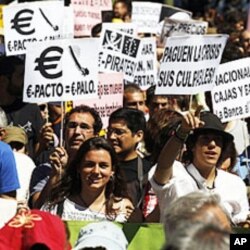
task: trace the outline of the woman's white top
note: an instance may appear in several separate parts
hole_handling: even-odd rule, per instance
[[[110,219],[105,213],[93,211],[90,209],[86,207],[84,207],[66,198],[63,204],[63,211],[61,216],[62,220],[69,221],[69,220],[74,221],[101,221],[110,220],[122,223],[127,221],[126,215],[124,212],[118,213],[118,215],[114,218]],[[46,205],[42,206],[41,210],[48,211],[56,216],[58,208],[58,204],[49,209],[48,205],[44,204]],[[123,201],[121,201],[121,206],[120,210],[123,211]]]

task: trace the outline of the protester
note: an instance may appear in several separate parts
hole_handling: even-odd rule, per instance
[[[106,222],[100,222],[90,223],[87,225],[81,228],[75,245],[73,249],[76,250],[90,249],[95,249],[116,250],[126,250],[128,246],[128,242],[125,235],[121,228],[117,225],[113,224],[115,223],[104,221]]]
[[[126,222],[133,210],[133,206],[131,202],[128,198],[126,187],[120,175],[120,171],[115,152],[111,145],[103,138],[97,137],[89,139],[83,143],[72,160],[69,165],[65,170],[65,174],[56,186],[52,189],[47,204],[41,208],[56,214],[60,215],[63,220],[108,220],[122,222]]]
[[[124,177],[127,184],[129,194],[132,199],[134,206],[138,208],[142,205],[142,201],[144,197],[145,193],[145,189],[147,181],[147,174],[151,167],[150,162],[143,158],[138,155],[137,150],[138,143],[142,141],[144,136],[144,132],[146,127],[146,123],[143,112],[139,110],[135,109],[124,108],[120,108],[115,111],[110,115],[107,135],[108,139],[115,150],[118,157],[122,172],[124,173]]]
[[[8,57],[2,56],[4,57],[0,57],[0,81],[1,85],[0,98],[0,105],[5,112],[7,116],[9,123],[15,126],[20,126],[24,128],[28,136],[28,152],[30,156],[34,159],[36,153],[40,152],[40,147],[43,147],[43,141],[39,141],[39,136],[40,130],[42,126],[42,119],[39,108],[36,104],[25,103],[21,100],[22,96],[24,77],[24,62],[20,58],[12,56]]]
[[[26,146],[28,142],[26,133],[23,128],[12,126],[6,126],[8,127],[4,127],[4,132],[3,141],[11,146],[12,149],[14,154],[18,176],[20,184],[20,188],[18,190],[17,188],[17,193],[16,198],[19,204],[21,203],[27,205],[29,198],[29,186],[32,172],[36,166],[32,159],[26,154]]]
[[[223,229],[219,226],[214,224],[208,224],[201,221],[200,222],[196,222],[192,224],[188,223],[182,223],[177,229],[174,234],[169,240],[163,250],[202,250],[206,249],[215,250],[228,250],[230,247],[230,231]]]
[[[155,90],[156,86],[154,85],[147,89],[146,94],[146,102],[147,106],[149,109],[149,116],[151,116],[155,113],[159,111],[161,109],[167,109],[169,108],[169,104],[168,100],[167,95],[155,95]]]
[[[123,103],[123,107],[132,108],[140,110],[145,114],[146,114],[146,109],[144,93],[143,92],[138,85],[133,83],[129,83],[124,86]]]
[[[0,227],[2,227],[4,223],[10,219],[15,213],[17,208],[16,194],[16,190],[20,188],[20,187],[17,170],[16,167],[15,159],[12,151],[9,145],[1,141],[0,142],[0,210],[1,214],[0,219]]]
[[[64,124],[64,133],[65,147],[57,147],[50,157],[50,163],[41,164],[35,169],[32,175],[31,183],[30,188],[31,202],[33,206],[38,208],[42,206],[49,193],[51,188],[61,177],[67,165],[74,157],[79,148],[84,141],[90,138],[97,136],[100,131],[102,127],[102,122],[100,117],[96,110],[85,105],[81,105],[74,108],[68,113],[66,114]]]
[[[122,20],[122,21],[129,22],[131,17],[131,1],[129,0],[115,0],[113,4],[113,10],[114,18],[118,18]]]
[[[249,58],[250,54],[250,31],[246,30],[244,30],[240,35],[240,41],[243,47],[245,56],[248,56]]]
[[[213,224],[225,230],[231,231],[231,223],[230,218],[225,209],[221,203],[220,197],[216,194],[205,193],[201,191],[196,191],[188,194],[184,196],[178,198],[169,205],[164,212],[164,222],[165,238],[170,240],[172,237],[178,230],[177,228],[183,223],[189,224],[190,228],[195,222],[202,222],[208,224]]]
[[[238,223],[246,220],[249,213],[249,206],[246,193],[246,187],[243,181],[237,176],[218,169],[221,163],[224,159],[223,153],[226,148],[228,143],[233,141],[233,136],[223,130],[223,126],[218,117],[208,112],[201,112],[198,108],[195,114],[189,112],[178,122],[179,126],[173,131],[173,135],[165,144],[158,159],[156,169],[150,181],[152,186],[158,197],[160,208],[162,213],[169,204],[175,199],[196,190],[202,190],[205,192],[214,192],[219,194],[223,204],[230,215],[233,223]],[[183,160],[186,166],[176,166],[175,159],[187,138],[185,156]]]

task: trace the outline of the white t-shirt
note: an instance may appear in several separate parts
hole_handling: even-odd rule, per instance
[[[111,220],[104,213],[93,211],[91,209],[81,206],[74,202],[66,198],[63,204],[63,210],[61,218],[66,221],[72,220],[75,221],[102,221]],[[122,223],[127,221],[125,213],[119,213],[113,221],[119,222]],[[43,205],[45,206],[42,206],[41,210],[48,211],[53,214],[56,215],[57,213],[58,205],[54,206],[53,208],[49,209],[47,205]],[[123,200],[121,203],[121,208],[123,205]]]
[[[22,201],[27,202],[29,198],[29,187],[30,183],[31,175],[33,171],[36,166],[32,159],[28,156],[22,153],[17,152],[13,151],[16,163],[17,171],[20,184],[20,188],[18,189],[17,190],[17,195],[16,197],[18,201]]]
[[[155,170],[155,167],[150,171],[149,176],[149,180],[157,196],[159,201],[159,206],[161,211],[161,221],[163,221],[163,211],[165,210],[166,206],[179,197],[183,196],[189,193],[199,190],[204,190],[204,192],[211,192],[215,193],[219,195],[222,203],[228,212],[231,216],[233,222],[238,223],[246,220],[247,216],[249,213],[249,205],[247,197],[247,189],[245,184],[240,177],[237,176],[219,169],[216,170],[217,174],[214,183],[214,189],[208,189],[205,184],[205,180],[200,174],[193,164],[188,165],[186,168],[179,162],[175,161],[173,165],[173,177],[169,181],[169,182],[162,186],[158,184],[154,181],[153,175]]]

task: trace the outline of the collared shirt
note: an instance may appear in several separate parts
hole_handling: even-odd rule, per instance
[[[249,205],[247,197],[247,192],[246,185],[240,177],[230,173],[224,171],[219,169],[216,170],[217,173],[214,182],[214,188],[212,189],[207,188],[204,178],[200,174],[193,164],[191,164],[185,167],[179,162],[175,161],[173,167],[173,175],[169,182],[162,186],[156,183],[153,178],[153,174],[155,170],[155,167],[150,171],[149,175],[149,179],[153,189],[158,197],[161,212],[165,210],[166,206],[179,197],[183,196],[189,193],[199,190],[204,190],[204,192],[211,192],[215,193],[219,195],[222,203],[228,212],[231,216],[233,222],[238,223],[246,220],[247,216],[249,213]],[[163,213],[161,213],[161,221],[163,221]]]

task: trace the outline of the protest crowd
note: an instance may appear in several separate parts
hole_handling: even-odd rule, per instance
[[[250,15],[250,0],[177,0],[155,1],[105,0],[46,0],[42,1],[0,0],[0,249],[59,250],[101,249],[112,250],[138,249],[161,250],[198,250],[204,249],[225,250],[230,248],[230,235],[239,232],[250,232]],[[141,239],[135,242],[135,237],[140,233]]]

